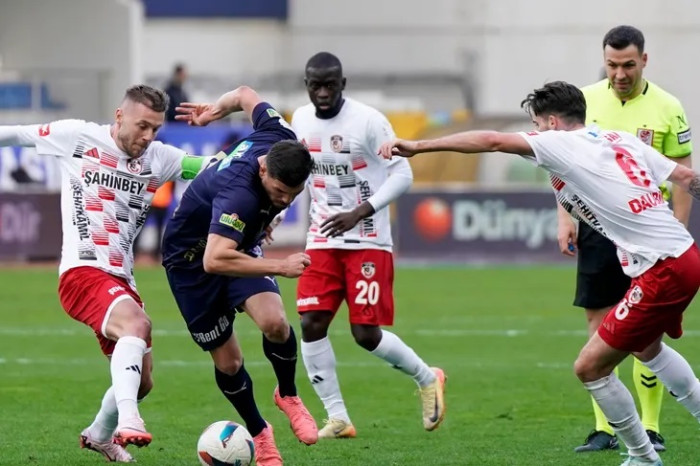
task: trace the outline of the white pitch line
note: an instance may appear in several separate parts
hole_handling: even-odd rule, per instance
[[[91,366],[98,365],[108,367],[108,360],[105,358],[97,358],[93,359],[85,358],[67,358],[63,359],[55,358],[0,358],[0,365],[12,365],[73,366]],[[195,361],[181,360],[160,360],[156,357],[154,361],[155,366],[182,367],[210,367],[213,363],[208,360],[199,360]],[[387,366],[387,364],[380,361],[370,361],[366,362],[346,362],[338,361],[337,365],[343,367],[359,368],[366,367],[378,367]],[[270,362],[266,360],[250,360],[246,359],[245,364],[247,367],[270,366]]]
[[[588,335],[586,330],[536,331],[525,329],[417,329],[415,330],[400,330],[396,332],[402,335],[411,335],[431,337],[454,337],[477,336],[509,337],[532,336],[561,337],[579,337],[584,338]],[[66,337],[92,335],[92,331],[82,328],[63,328],[41,327],[37,328],[23,327],[0,327],[0,336],[47,336]],[[154,329],[152,333],[154,337],[190,337],[189,331],[183,330],[176,330]],[[255,336],[261,333],[257,330],[236,331],[240,336]],[[696,330],[684,330],[683,337],[700,337],[700,331]],[[349,335],[349,330],[330,330],[329,335],[334,336]]]
[[[85,358],[67,358],[63,359],[51,358],[0,358],[0,365],[5,367],[14,365],[25,366],[98,366],[107,367],[107,360],[102,358],[91,359]],[[473,360],[461,360],[451,365],[452,369],[461,368],[480,369],[484,368],[493,369],[497,367],[502,369],[516,367],[533,367],[537,369],[561,371],[573,371],[573,361],[563,362],[504,363],[497,363],[475,359]],[[188,368],[199,367],[210,368],[213,362],[206,360],[160,360],[156,358],[154,362],[156,367]],[[389,367],[383,362],[370,360],[365,362],[353,361],[348,362],[338,361],[336,366],[350,368],[382,368]],[[249,367],[269,367],[270,363],[266,360],[246,360],[245,365]],[[700,371],[700,365],[693,365],[693,370]]]

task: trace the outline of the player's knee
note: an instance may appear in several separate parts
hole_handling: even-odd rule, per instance
[[[319,312],[306,312],[301,314],[301,323],[302,339],[306,342],[316,341],[324,338],[327,336],[327,332],[330,322],[330,318]]]
[[[135,315],[133,320],[130,321],[126,326],[126,331],[133,336],[146,340],[150,337],[152,328],[152,324],[150,318],[143,312],[139,312],[141,313]]]
[[[357,344],[368,351],[372,351],[377,348],[382,336],[381,331],[378,327],[372,326],[365,326],[353,325],[351,328],[352,334]]]
[[[596,365],[594,361],[589,358],[579,356],[574,363],[574,372],[578,379],[583,382],[591,382],[599,379],[609,374],[609,372],[606,374]]]
[[[117,305],[109,317],[106,323],[105,333],[107,337],[116,340],[123,337],[132,336],[147,340],[150,338],[151,330],[151,320],[141,307],[133,303],[126,303],[123,306]]]
[[[578,357],[575,361],[573,366],[574,372],[577,378],[582,381],[585,382],[584,378],[586,370],[584,362],[582,361],[580,357]]]
[[[263,325],[262,332],[269,341],[277,343],[282,343],[286,342],[290,335],[290,327],[289,323],[283,315],[282,317],[267,320]]]
[[[110,318],[107,327],[107,332],[108,336],[112,336],[117,338],[121,338],[127,336],[132,336],[140,338],[144,340],[148,340],[151,334],[151,322],[149,318],[141,309],[128,313],[121,313],[117,319]]]
[[[239,371],[243,364],[242,357],[233,357],[224,361],[220,361],[215,363],[217,369],[221,372],[229,376],[233,376]]]
[[[374,351],[379,344],[380,339],[370,335],[363,335],[361,336],[355,336],[355,340],[357,344],[368,351]]]

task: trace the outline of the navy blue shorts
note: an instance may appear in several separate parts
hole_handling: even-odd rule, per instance
[[[194,341],[205,351],[210,351],[219,347],[230,338],[236,312],[243,312],[239,307],[250,297],[265,292],[281,293],[274,277],[264,277],[246,278],[209,274],[200,269],[195,270],[172,267],[165,269],[172,293]]]

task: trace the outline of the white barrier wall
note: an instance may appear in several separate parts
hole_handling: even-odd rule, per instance
[[[194,74],[219,75],[232,85],[276,74],[300,73],[309,55],[325,49],[340,55],[348,74],[450,74],[469,77],[474,87],[474,107],[483,114],[518,114],[518,103],[529,90],[551,79],[565,79],[582,86],[598,79],[602,65],[601,37],[613,25],[628,23],[638,26],[646,33],[649,58],[647,77],[680,97],[693,124],[700,121],[700,93],[696,92],[695,76],[700,69],[700,57],[694,52],[700,48],[700,3],[689,0],[635,0],[567,2],[504,0],[356,0],[352,1],[290,0],[290,15],[287,21],[269,20],[143,20],[143,10],[139,0],[0,0],[0,56],[4,69],[85,70],[85,75],[94,76],[97,101],[93,103],[102,118],[109,118],[125,87],[147,76],[164,76],[176,61],[186,61]],[[78,92],[83,86],[72,86],[72,92]]]
[[[144,72],[148,75],[163,75],[179,60],[190,63],[193,72],[220,73],[235,83],[253,76],[287,72],[299,72],[310,55],[320,50],[329,50],[341,56],[348,73],[407,73],[446,72],[473,76],[477,110],[487,114],[517,113],[520,101],[529,90],[549,80],[562,79],[581,85],[597,80],[602,67],[602,37],[610,27],[626,23],[640,27],[647,37],[649,60],[647,77],[680,97],[692,122],[700,123],[700,98],[694,78],[700,67],[700,3],[690,0],[663,2],[656,0],[590,0],[586,2],[566,2],[506,0],[356,0],[352,1],[290,0],[290,17],[287,22],[265,21],[258,22],[187,20],[153,20],[146,23],[144,33]]]
[[[52,70],[57,74],[73,76],[78,81],[81,69],[101,88],[96,93],[101,100],[90,104],[100,110],[96,116],[90,113],[87,117],[110,119],[127,86],[143,79],[142,66],[145,60],[142,32],[143,24],[143,11],[141,3],[137,0],[0,0],[0,54],[3,70],[18,70],[24,74],[30,74],[35,70],[38,75],[51,74]],[[72,103],[81,96],[68,95]],[[80,110],[78,117],[85,117],[87,110]]]

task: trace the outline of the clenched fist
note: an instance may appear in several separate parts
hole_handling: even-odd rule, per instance
[[[298,278],[303,272],[311,263],[310,256],[305,253],[296,253],[289,256],[285,259],[280,275],[287,278]]]

